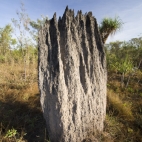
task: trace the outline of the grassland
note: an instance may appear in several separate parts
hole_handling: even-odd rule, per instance
[[[0,67],[0,120],[0,141],[4,142],[11,141],[30,141],[28,142],[37,141],[44,141],[46,134],[45,121],[44,121],[40,105],[39,97],[39,92],[37,82],[37,70],[36,65],[29,65],[31,66],[27,68],[27,78],[25,81],[24,76],[24,68],[25,67],[20,64],[11,65],[1,64]]]
[[[44,142],[48,141],[45,122],[43,117],[42,112],[40,105],[40,96],[38,88],[37,71],[37,64],[32,64],[26,67],[26,80],[25,77],[24,65],[20,64],[8,64],[4,63],[0,65],[0,142]],[[104,132],[103,134],[97,136],[100,142],[142,142],[142,73],[140,72],[136,74],[131,79],[128,87],[121,87],[121,82],[119,74],[114,72],[108,72],[108,85],[107,83],[108,88],[107,99],[107,116],[106,116]]]

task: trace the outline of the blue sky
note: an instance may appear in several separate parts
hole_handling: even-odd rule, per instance
[[[122,20],[124,24],[122,29],[113,36],[108,39],[106,43],[113,41],[119,40],[123,41],[125,40],[127,41],[133,38],[137,37],[142,36],[142,0],[22,0],[25,6],[26,12],[32,20],[36,20],[36,19],[41,17],[41,15],[48,16],[49,20],[53,16],[54,12],[56,12],[58,16],[62,16],[66,6],[67,6],[68,4],[69,8],[74,9],[76,13],[78,10],[82,10],[83,14],[87,12],[92,11],[94,16],[95,16],[99,24],[101,20],[105,17],[112,17],[119,16]],[[0,0],[0,19],[1,17],[0,23],[0,27],[4,27],[6,24],[11,23],[11,19],[13,18],[18,19],[18,18],[15,11],[20,10],[20,6],[21,0]]]

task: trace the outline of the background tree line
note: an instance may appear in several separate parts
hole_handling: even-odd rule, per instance
[[[17,13],[17,19],[12,19],[12,25],[8,24],[4,27],[0,29],[0,63],[5,63],[13,65],[16,63],[23,64],[23,67],[25,71],[25,80],[26,78],[26,71],[30,66],[30,64],[37,64],[37,51],[38,53],[37,48],[38,31],[48,18],[43,16],[35,21],[31,20],[26,12],[24,8],[24,4],[21,4],[20,12],[19,10]],[[114,17],[116,18],[106,18],[102,19],[102,21],[99,26],[100,33],[102,38],[102,42],[104,43],[106,52],[107,58],[107,64],[108,72],[115,72],[119,74],[121,74],[121,83],[122,87],[127,87],[129,83],[130,78],[137,72],[141,71],[142,67],[142,57],[141,59],[142,51],[142,37],[138,38],[134,38],[129,41],[120,41],[112,42],[108,44],[105,44],[106,41],[109,36],[114,34],[119,30],[120,30],[123,24],[123,23],[119,17]],[[127,82],[125,82],[125,78],[127,75]]]
[[[131,78],[137,74],[139,74],[142,70],[142,37],[138,37],[140,38],[134,38],[127,42],[123,41],[123,42],[118,41],[109,43],[110,44],[106,44],[105,48],[106,50],[107,60],[107,64],[108,72],[110,73],[114,72],[121,75],[121,86],[124,87],[128,87],[130,79]]]

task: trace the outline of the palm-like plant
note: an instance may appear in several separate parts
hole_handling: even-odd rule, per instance
[[[99,28],[101,35],[103,43],[105,43],[107,39],[109,36],[109,35],[113,35],[114,34],[119,30],[120,30],[123,24],[119,17],[115,17],[114,19],[112,18],[104,18],[100,24]]]

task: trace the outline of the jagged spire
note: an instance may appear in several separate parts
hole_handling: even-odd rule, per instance
[[[54,20],[56,17],[56,11],[53,16]]]
[[[90,13],[89,11],[87,15],[90,17],[92,17],[92,12],[90,10]]]
[[[67,4],[65,11],[66,13],[69,9],[68,8],[68,6]]]
[[[59,20],[57,21],[61,21],[62,20],[61,16],[59,16]]]

